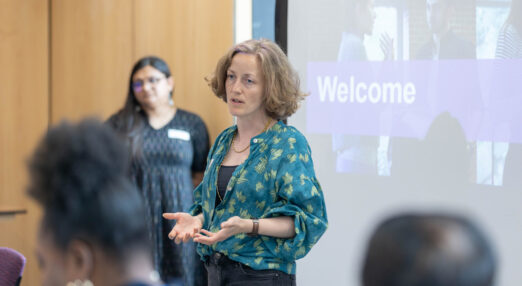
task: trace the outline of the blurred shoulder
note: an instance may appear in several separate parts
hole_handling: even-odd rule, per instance
[[[123,128],[124,122],[123,116],[123,112],[124,111],[120,110],[119,111],[111,115],[105,122],[105,124],[116,130],[120,130]]]

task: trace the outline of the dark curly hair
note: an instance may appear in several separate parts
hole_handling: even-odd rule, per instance
[[[78,239],[99,247],[122,260],[133,249],[150,249],[148,234],[149,227],[145,219],[143,202],[139,193],[128,180],[126,176],[129,162],[128,153],[123,142],[118,137],[111,128],[94,119],[88,119],[76,124],[64,122],[50,129],[39,144],[29,162],[30,183],[27,191],[43,208],[42,230],[51,234],[57,246],[65,250],[71,241]]]

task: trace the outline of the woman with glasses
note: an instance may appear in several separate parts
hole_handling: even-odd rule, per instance
[[[200,183],[206,164],[206,158],[209,148],[208,132],[201,118],[197,115],[177,107],[173,100],[174,80],[167,65],[162,59],[155,57],[146,57],[139,60],[134,66],[130,75],[128,96],[122,109],[107,121],[112,127],[126,137],[132,153],[131,177],[141,192],[148,210],[148,217],[152,225],[151,238],[153,242],[155,266],[164,281],[170,284],[187,286],[204,284],[206,281],[198,281],[204,276],[204,270],[196,254],[194,244],[177,245],[167,238],[174,222],[162,220],[160,215],[165,212],[175,212],[187,210],[193,203],[193,188]]]
[[[226,129],[217,138],[209,154],[208,164],[203,181],[195,190],[195,202],[189,213],[173,213],[163,214],[166,219],[175,220],[176,224],[169,236],[177,242],[188,242],[191,238],[198,243],[198,253],[206,263],[209,285],[295,285],[296,260],[305,256],[327,228],[327,217],[323,194],[315,175],[310,148],[305,138],[296,128],[287,125],[282,121],[295,112],[304,96],[300,90],[299,81],[286,56],[276,44],[267,40],[251,40],[236,45],[225,54],[218,63],[214,74],[208,82],[216,96],[225,101],[231,114],[237,118],[237,124]]]

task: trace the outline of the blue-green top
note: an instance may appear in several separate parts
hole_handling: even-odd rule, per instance
[[[295,274],[296,268],[295,260],[305,256],[326,230],[327,226],[327,215],[322,190],[315,176],[310,148],[305,138],[298,130],[279,121],[265,132],[251,139],[250,153],[247,159],[236,168],[228,184],[226,194],[221,203],[214,209],[217,187],[217,175],[222,162],[230,147],[237,126],[229,127],[219,135],[209,153],[203,181],[194,191],[195,202],[189,211],[193,216],[203,212],[205,222],[202,228],[215,232],[219,231],[221,223],[234,216],[245,218],[267,218],[281,216],[294,216],[295,238],[285,239],[264,236],[250,237],[243,233],[234,236],[210,246],[198,244],[198,252],[204,261],[214,252],[222,252],[231,259],[247,265],[255,269],[276,269],[291,274]]]

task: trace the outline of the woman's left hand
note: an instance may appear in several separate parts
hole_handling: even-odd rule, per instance
[[[250,231],[249,226],[249,220],[245,219],[241,219],[238,215],[230,218],[226,221],[221,224],[221,228],[218,232],[214,233],[203,229],[201,229],[201,233],[194,234],[194,241],[200,243],[207,245],[211,245],[218,242],[225,240],[230,237],[236,234]]]

